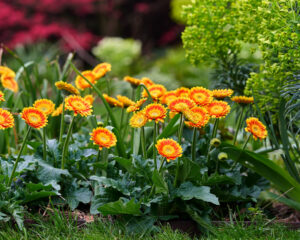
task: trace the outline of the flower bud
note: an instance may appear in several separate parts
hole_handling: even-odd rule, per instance
[[[223,161],[227,159],[228,157],[227,153],[223,152],[222,152],[218,154],[218,159],[221,161]]]
[[[210,145],[215,147],[219,147],[221,143],[221,142],[218,138],[214,138],[210,141]]]

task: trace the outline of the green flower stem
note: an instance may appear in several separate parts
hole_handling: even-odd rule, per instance
[[[242,151],[245,150],[246,146],[250,139],[251,135],[252,134],[249,134],[246,141],[243,146]]]
[[[120,134],[122,137],[122,132],[123,128],[122,130],[123,125],[124,113],[124,108],[125,110],[124,106],[121,111],[121,115],[120,126]]]
[[[192,161],[195,161],[196,159],[196,146],[197,138],[196,140],[197,133],[197,129],[195,126],[193,129],[193,136],[192,147],[191,152],[192,150]]]
[[[212,137],[211,139],[215,138],[217,134],[217,131],[219,123],[219,118],[216,118],[215,121],[213,130]]]
[[[107,92],[110,97],[111,94],[110,87],[110,83],[108,77],[107,79],[107,75],[105,78],[106,80],[107,88]]]
[[[12,183],[13,178],[18,165],[18,163],[20,159],[20,157],[24,148],[26,144],[27,139],[29,135],[31,128],[32,127],[28,127],[28,129],[23,141],[22,145],[16,160],[12,171],[11,175],[9,179],[8,184],[7,186],[10,187]]]
[[[101,150],[102,154],[102,160],[105,167],[106,168],[102,170],[102,176],[106,177],[107,176],[107,172],[108,156],[108,149],[106,148],[104,148]]]
[[[239,155],[237,159],[233,165],[232,166],[230,170],[233,170],[237,164],[240,157],[242,153],[245,149],[250,139],[251,135],[252,134],[249,134],[246,141],[243,146],[242,150]]]
[[[60,131],[59,139],[59,143],[62,143],[62,138],[64,130],[64,122],[65,106],[65,100],[63,97],[63,106],[61,118]]]
[[[142,127],[141,128],[141,141],[142,153],[145,160],[147,157],[146,145],[145,132],[144,126]]]
[[[127,113],[126,121],[125,122],[125,126],[121,136],[122,136],[123,139],[125,139],[127,132],[129,123],[129,119],[130,115],[131,114]]]
[[[10,144],[9,133],[10,129],[9,128],[4,132],[5,136],[6,142],[8,154],[10,155],[11,151],[10,150]]]
[[[153,156],[155,168],[157,171],[157,166],[156,151],[156,146],[155,148],[156,142],[156,136],[157,128],[157,124],[154,120],[153,138]]]
[[[241,113],[239,117],[236,131],[234,136],[233,145],[235,145],[237,138],[238,133],[240,129],[242,122],[244,110],[244,109],[243,105],[242,108]]]
[[[161,173],[162,168],[165,161],[165,158],[163,158],[160,165],[159,169],[159,173]]]
[[[73,115],[72,120],[67,133],[67,136],[64,143],[63,148],[62,158],[61,169],[64,169],[65,168],[66,158],[66,154],[68,147],[69,141],[72,131],[72,130],[74,123],[75,115]]]
[[[43,160],[46,161],[46,146],[47,148],[46,143],[46,127],[44,127],[42,131],[43,131]]]
[[[178,141],[179,145],[181,145],[182,131],[183,133],[184,117],[182,113],[181,114],[180,119],[180,123],[178,135]],[[177,185],[178,178],[180,166],[181,158],[178,158],[177,160],[177,164],[175,177],[174,182],[174,187],[178,186]]]

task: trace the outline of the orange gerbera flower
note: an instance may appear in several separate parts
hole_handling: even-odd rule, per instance
[[[125,96],[117,95],[117,99],[126,107],[131,106],[135,104],[136,103],[132,101],[132,100]]]
[[[85,116],[85,117],[92,114],[92,107],[90,103],[83,98],[79,96],[72,95],[65,98],[65,108],[71,111],[74,111],[74,115],[80,114],[81,116]]]
[[[53,112],[51,116],[53,117],[58,116],[61,114],[62,114],[63,108],[63,104],[60,104],[59,107],[56,108]]]
[[[103,96],[109,105],[113,107],[118,107],[122,108],[124,107],[123,103],[114,98],[107,95],[108,94],[103,94]]]
[[[8,128],[12,128],[14,125],[14,119],[12,114],[8,111],[1,108],[0,109],[0,129],[2,130]]]
[[[142,127],[147,123],[148,119],[143,111],[141,111],[137,113],[134,113],[130,120],[130,126],[134,128],[138,128]]]
[[[253,137],[256,141],[258,138],[261,140],[266,138],[267,137],[267,133],[266,126],[261,122],[260,122],[258,118],[251,117],[246,120],[247,127],[245,129],[246,132],[250,132],[253,136]]]
[[[151,96],[154,100],[158,100],[160,98],[165,94],[167,90],[166,89],[163,85],[159,84],[156,84],[149,86],[148,90]],[[144,97],[148,97],[148,94],[146,90],[144,89],[142,96]]]
[[[21,117],[26,123],[27,124],[32,127],[38,129],[42,128],[46,126],[48,121],[47,118],[46,114],[45,114],[40,110],[34,107],[26,107],[28,108],[24,108],[21,114]]]
[[[154,120],[156,122],[160,121],[163,122],[166,115],[167,110],[166,109],[163,105],[154,103],[152,104],[148,104],[150,105],[146,106],[144,110],[143,110],[146,116],[149,120]]]
[[[15,77],[15,72],[11,69],[5,66],[0,66],[0,75],[6,75],[4,74],[9,75]]]
[[[72,85],[68,83],[61,81],[59,81],[55,83],[55,85],[59,90],[63,90],[66,95],[72,94],[75,95],[80,95],[79,91]]]
[[[86,80],[79,75],[78,75],[75,80],[75,84],[78,89],[83,90],[87,88],[90,88],[91,86]],[[91,71],[84,71],[80,73],[93,84],[96,82],[96,78],[95,74]]]
[[[88,103],[89,101],[90,106],[91,104],[92,106],[95,99],[93,96],[94,95],[89,94],[91,95],[88,95],[84,96],[84,101],[85,99]]]
[[[221,118],[226,116],[230,111],[230,107],[227,102],[221,101],[215,101],[211,103],[206,107],[210,116],[213,118]]]
[[[54,110],[55,109],[55,105],[51,100],[47,99],[39,99],[34,102],[33,107],[34,107],[40,110],[45,114],[46,114],[46,116],[50,115]]]
[[[111,64],[107,63],[101,63],[94,67],[95,68],[91,71],[94,73],[96,79],[98,79],[104,76],[107,72],[111,71]]]
[[[143,98],[139,100],[140,101],[135,102],[135,104],[131,106],[130,105],[127,109],[127,112],[134,112],[140,110],[141,106],[147,101],[147,98]]]
[[[0,101],[5,101],[4,94],[1,90],[0,93]]]
[[[4,73],[1,77],[1,82],[3,87],[8,89],[14,92],[18,92],[19,86],[18,88],[18,84],[15,79],[13,75],[5,74]]]
[[[159,154],[167,159],[168,163],[170,160],[174,160],[177,158],[182,156],[182,149],[180,145],[175,141],[173,139],[167,138],[169,139],[161,139],[157,141],[156,145],[155,145]]]
[[[215,97],[217,99],[224,99],[225,97],[229,97],[233,94],[233,90],[231,89],[216,89],[212,91],[213,97]]]
[[[207,105],[213,101],[212,92],[209,90],[205,88],[201,87],[193,87],[190,91],[189,97],[198,105],[203,105],[201,106]]]
[[[169,118],[172,119],[178,114],[178,112],[170,111],[169,112]]]
[[[169,91],[165,93],[160,99],[161,103],[167,105],[173,100],[175,100],[177,97],[176,91]]]
[[[169,102],[169,106],[168,106],[170,110],[179,113],[179,112],[182,113],[187,109],[190,109],[194,107],[195,105],[194,101],[189,98],[183,97],[179,97]]]
[[[210,118],[210,117],[207,110],[205,108],[201,107],[195,107],[189,111],[195,114],[191,116],[195,119],[188,119],[191,121],[186,121],[185,124],[190,127],[193,127],[200,128],[206,125],[208,122]]]
[[[189,94],[190,90],[188,88],[182,87],[175,90],[175,91],[177,95],[177,97],[189,97]]]
[[[242,104],[247,104],[254,103],[254,99],[253,97],[241,96],[235,96],[231,98],[231,100],[237,103]]]
[[[151,79],[144,77],[141,79],[141,83],[145,85],[147,88],[153,85],[154,85],[154,83]]]
[[[135,88],[139,85],[141,84],[141,80],[139,79],[128,76],[126,76],[125,78],[124,76],[124,81],[125,81],[131,84],[131,86]]]
[[[94,143],[94,145],[99,145],[99,149],[102,150],[102,148],[109,148],[115,146],[117,141],[115,134],[107,129],[102,127],[97,127],[99,128],[93,129],[92,133],[90,133],[91,136],[90,141],[91,139]]]

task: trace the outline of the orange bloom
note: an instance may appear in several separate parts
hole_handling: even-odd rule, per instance
[[[155,145],[159,154],[167,159],[168,163],[170,160],[174,160],[177,158],[182,156],[182,149],[180,145],[175,141],[173,139],[167,138],[169,139],[161,139],[157,141],[156,145]]]
[[[94,67],[95,68],[91,71],[94,73],[96,79],[98,79],[104,76],[107,72],[111,71],[111,64],[107,63],[101,63]]]
[[[158,100],[160,98],[165,94],[167,90],[166,89],[163,85],[158,84],[154,84],[154,85],[149,86],[148,90],[151,96],[154,100]],[[144,89],[142,96],[144,97],[148,97],[148,94],[146,90]]]
[[[231,98],[231,100],[237,103],[242,104],[247,104],[254,103],[254,99],[253,97],[241,96],[235,96]]]
[[[261,140],[266,138],[267,137],[267,133],[266,126],[261,122],[260,122],[258,118],[251,117],[246,120],[247,127],[245,129],[246,132],[250,132],[253,136],[253,137],[256,141],[258,138]]]
[[[217,99],[224,99],[225,97],[229,97],[233,94],[233,90],[231,89],[216,89],[212,91],[213,97],[215,97]]]
[[[85,96],[84,97],[84,101],[85,99],[88,103],[89,101],[90,106],[91,104],[92,106],[95,99],[93,96],[94,95],[87,95]]]
[[[4,94],[1,90],[0,93],[0,101],[5,101]]]
[[[94,143],[94,145],[99,145],[99,149],[102,150],[102,148],[109,148],[115,146],[117,141],[115,134],[107,129],[102,127],[99,127],[95,129],[94,128],[92,133],[90,133],[91,136],[90,141],[91,139]]]
[[[24,108],[21,114],[21,118],[25,120],[26,124],[27,124],[32,127],[38,129],[42,128],[46,126],[48,121],[47,118],[46,114],[45,114],[40,110],[36,108],[32,107],[26,107],[28,108]]]
[[[109,105],[113,107],[118,107],[122,108],[124,107],[123,103],[114,98],[107,95],[108,94],[103,94],[103,96]]]
[[[7,128],[12,128],[14,125],[14,119],[12,114],[8,111],[1,108],[0,109],[0,129],[3,130]]]
[[[140,101],[135,102],[135,104],[131,106],[130,105],[127,109],[127,112],[134,112],[140,110],[141,106],[147,101],[147,98],[143,98],[139,100]]]
[[[135,104],[136,103],[132,101],[132,100],[125,96],[117,95],[117,99],[126,107],[131,106]]]
[[[230,111],[230,107],[227,102],[221,101],[214,101],[211,103],[206,107],[210,116],[213,118],[221,118],[226,116]]]
[[[86,80],[79,75],[78,75],[75,80],[75,84],[78,89],[83,90],[87,88],[90,88],[91,86]],[[93,84],[96,82],[96,78],[95,74],[91,71],[84,71],[80,73]]]
[[[131,86],[135,88],[135,86],[136,88],[139,84],[140,86],[141,80],[139,80],[139,79],[128,76],[126,76],[125,78],[124,76],[124,81],[125,81],[131,84]]]
[[[39,99],[34,102],[33,107],[34,107],[40,110],[45,114],[46,114],[46,116],[50,115],[54,110],[55,109],[55,105],[51,100],[45,99]]]
[[[134,128],[138,128],[142,127],[147,123],[148,119],[143,111],[141,111],[137,113],[134,113],[130,120],[130,126]]]
[[[14,92],[18,92],[19,86],[18,88],[18,84],[15,79],[14,76],[7,74],[3,74],[1,77],[1,82],[3,87],[8,89]]]
[[[60,104],[59,107],[56,108],[53,112],[51,116],[53,117],[58,116],[61,114],[62,114],[63,108],[63,104]]]
[[[186,121],[185,124],[190,127],[193,127],[200,128],[206,125],[208,122],[210,118],[210,117],[207,110],[205,108],[201,107],[193,107],[195,108],[191,109],[191,112],[193,112],[195,116],[192,115],[194,119],[188,119],[191,121]]]
[[[167,105],[173,100],[175,100],[177,97],[177,95],[175,91],[168,91],[170,92],[166,92],[160,99],[161,103]]]
[[[190,94],[189,95],[192,100],[198,105],[202,105],[203,106],[208,104],[212,102],[213,101],[212,92],[209,90],[205,88],[201,87],[194,87],[190,90]]]
[[[92,114],[92,107],[88,101],[84,100],[85,99],[79,96],[72,95],[65,98],[65,108],[71,111],[74,111],[74,115],[80,114],[81,116],[85,116],[85,117]]]
[[[169,118],[172,119],[179,113],[174,111],[169,111]]]
[[[194,101],[188,98],[184,97],[179,97],[169,102],[169,106],[168,106],[170,110],[179,113],[179,112],[182,113],[187,109],[190,109],[194,107],[195,105]]]
[[[166,115],[167,110],[166,109],[163,105],[154,103],[152,104],[148,104],[150,105],[146,106],[144,110],[143,110],[146,116],[149,120],[154,120],[156,122],[160,121],[163,122]]]
[[[148,88],[152,85],[154,85],[154,83],[151,79],[144,77],[141,79],[141,83],[143,84]]]
[[[188,88],[182,87],[175,90],[175,91],[177,95],[177,97],[189,97],[189,94],[190,90]]]
[[[76,95],[80,95],[79,91],[72,85],[68,83],[61,81],[59,81],[55,83],[55,87],[56,85],[57,89],[62,90],[68,94],[66,95],[71,94]]]
[[[0,66],[0,75],[8,75],[14,77],[15,77],[15,72],[11,69],[5,66]]]

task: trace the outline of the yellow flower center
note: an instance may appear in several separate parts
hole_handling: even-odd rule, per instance
[[[5,118],[1,115],[0,116],[0,123],[1,123],[5,122]]]
[[[84,109],[85,107],[83,103],[81,102],[75,102],[74,105],[77,109]]]
[[[40,121],[40,117],[36,114],[33,114],[29,115],[29,118],[31,122],[36,122]]]
[[[199,101],[201,101],[205,99],[206,97],[203,93],[199,93],[195,95],[195,98]]]
[[[109,142],[109,138],[106,134],[102,133],[100,133],[97,137],[99,141],[100,142],[105,143]]]
[[[222,112],[223,110],[223,108],[221,106],[217,105],[215,107],[214,105],[211,109],[212,112],[217,114]]]
[[[156,117],[160,116],[160,111],[156,110],[153,110],[148,114],[152,117]]]
[[[172,146],[168,145],[167,145],[163,147],[163,151],[164,153],[169,155],[170,154],[174,153],[174,148]]]
[[[256,125],[254,125],[252,129],[254,131],[252,132],[259,133],[260,132],[260,128]]]
[[[145,117],[139,116],[141,117],[137,118],[137,123],[141,124],[142,122],[143,124],[144,118]]]

